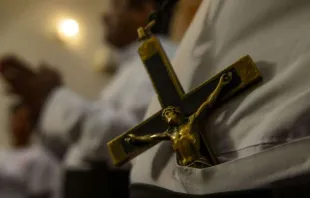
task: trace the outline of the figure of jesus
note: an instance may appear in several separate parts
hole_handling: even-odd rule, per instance
[[[169,106],[163,110],[162,115],[164,121],[168,123],[169,127],[165,132],[148,135],[138,136],[134,134],[130,134],[126,137],[125,141],[132,144],[137,145],[144,143],[151,143],[156,141],[171,140],[173,149],[176,152],[178,164],[182,166],[199,167],[206,167],[211,166],[210,162],[200,153],[201,143],[199,132],[197,130],[197,120],[203,115],[207,112],[207,110],[212,108],[216,101],[221,91],[232,79],[232,73],[229,72],[222,75],[215,89],[208,97],[204,103],[200,106],[196,112],[188,117],[184,116],[178,107]]]

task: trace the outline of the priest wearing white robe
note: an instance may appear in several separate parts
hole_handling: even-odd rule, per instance
[[[263,82],[259,87],[243,93],[222,106],[204,120],[205,128],[203,133],[209,140],[217,158],[222,163],[216,166],[203,169],[198,169],[187,167],[181,167],[176,164],[176,157],[172,150],[167,154],[168,145],[161,143],[134,159],[131,175],[132,197],[138,198],[167,197],[173,198],[186,197],[226,197],[301,197],[302,185],[291,187],[301,181],[297,177],[304,175],[303,179],[309,182],[310,160],[309,150],[310,144],[310,127],[309,123],[310,95],[309,89],[310,59],[310,41],[309,36],[310,28],[309,24],[310,14],[310,2],[299,0],[295,1],[285,0],[237,0],[233,1],[217,0],[205,0],[202,4],[182,42],[172,63],[185,91],[189,91],[213,76],[245,55],[249,54],[257,65],[263,75]],[[160,106],[155,96],[147,113],[146,118],[159,110]],[[256,188],[268,189],[248,194],[229,193],[227,192],[249,190]],[[282,193],[278,196],[273,189],[275,183],[280,183]],[[296,194],[289,194],[290,190]],[[291,183],[287,184],[289,178]]]
[[[261,71],[264,81],[258,88],[246,92],[230,101],[211,114],[205,122],[205,129],[204,134],[210,140],[212,148],[221,164],[216,166],[203,169],[177,166],[174,152],[168,152],[164,143],[159,144],[136,158],[133,162],[133,167],[131,175],[131,183],[132,197],[139,198],[150,197],[194,197],[200,195],[207,197],[212,194],[248,190],[256,188],[272,188],[275,183],[309,173],[310,161],[308,152],[310,148],[309,131],[309,78],[310,69],[309,46],[309,33],[310,5],[309,1],[297,0],[240,0],[236,1],[212,0],[204,0],[189,30],[182,41],[173,63],[177,74],[184,88],[188,91],[209,78],[248,53],[251,56]],[[155,98],[150,107],[146,118],[159,110],[160,106]],[[284,192],[289,189],[281,188]]]

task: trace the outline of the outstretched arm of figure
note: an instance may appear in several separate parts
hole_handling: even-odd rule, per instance
[[[170,139],[170,135],[166,130],[166,132],[154,134],[141,136],[137,136],[133,134],[129,134],[125,139],[125,141],[131,143],[131,144],[142,143],[151,143],[155,141],[171,140]]]
[[[220,93],[224,86],[228,84],[231,80],[232,78],[232,74],[230,72],[222,75],[217,86],[213,92],[209,95],[207,99],[199,108],[196,112],[195,114],[195,118],[199,117],[206,109],[211,108],[215,103]]]

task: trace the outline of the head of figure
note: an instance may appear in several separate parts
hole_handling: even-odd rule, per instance
[[[181,125],[184,121],[184,117],[181,112],[179,108],[178,107],[174,107],[170,106],[172,107],[168,107],[163,110],[162,115],[163,119],[170,125]]]
[[[24,104],[22,103],[17,103],[19,104],[15,104],[11,107],[10,116],[10,133],[13,147],[25,147],[29,145],[31,137],[32,131],[31,112],[29,108]]]
[[[103,14],[103,20],[105,32],[105,40],[112,46],[117,48],[121,48],[125,47],[138,39],[137,33],[137,29],[146,25],[148,22],[149,15],[156,10],[160,8],[161,5],[164,0],[110,0],[111,4],[109,11]],[[161,32],[152,32],[157,33],[168,33],[168,25],[170,21],[168,18],[165,22],[166,29],[161,29]]]

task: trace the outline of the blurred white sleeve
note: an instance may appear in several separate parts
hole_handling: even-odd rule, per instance
[[[87,112],[88,106],[88,102],[84,100],[77,95],[70,91],[64,88],[58,88],[50,95],[47,101],[44,106],[39,122],[39,130],[44,136],[44,138],[54,139],[55,138],[65,144],[70,145],[78,134],[76,134],[76,129],[74,128],[79,122],[81,120],[84,113]]]
[[[82,166],[86,160],[105,160],[109,163],[109,158],[106,145],[108,141],[127,130],[139,122],[143,114],[151,96],[150,89],[151,91],[151,85],[141,84],[140,88],[138,87],[134,87],[142,94],[149,96],[139,97],[139,94],[134,97],[139,99],[131,102],[133,103],[126,106],[118,107],[107,101],[99,101],[95,103],[88,102],[69,90],[62,88],[58,89],[50,96],[49,100],[45,106],[39,125],[40,130],[47,139],[57,139],[61,142],[70,145],[66,161],[69,166]]]
[[[47,195],[51,198],[61,198],[62,191],[61,186],[62,188],[62,178],[61,169],[58,162],[51,156],[47,152],[43,152],[41,149],[38,156],[28,164],[27,173],[26,171],[27,190],[28,194],[34,196],[43,196]]]

